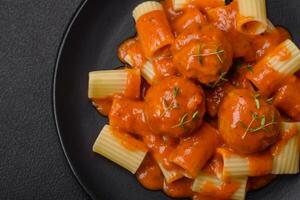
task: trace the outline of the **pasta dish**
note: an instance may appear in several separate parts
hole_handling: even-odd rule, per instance
[[[161,2],[147,1],[136,6],[133,11],[137,35],[126,40],[119,46],[118,57],[125,66],[114,70],[102,70],[89,72],[88,97],[100,114],[108,117],[109,122],[101,130],[93,146],[93,151],[116,163],[136,176],[141,185],[150,190],[161,190],[170,197],[179,198],[190,198],[194,200],[227,199],[241,200],[246,198],[246,192],[264,187],[278,175],[287,174],[295,174],[299,173],[300,87],[300,52],[287,30],[281,27],[275,27],[267,16],[265,0],[235,0],[228,4],[223,0],[165,0]]]

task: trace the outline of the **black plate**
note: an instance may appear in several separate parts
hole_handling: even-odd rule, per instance
[[[78,180],[87,192],[93,199],[110,200],[117,200],[124,199],[137,200],[170,199],[161,192],[156,192],[145,190],[137,181],[135,176],[102,157],[97,155],[92,152],[92,146],[97,136],[103,125],[107,122],[106,118],[100,116],[92,106],[87,97],[88,79],[88,72],[101,69],[111,69],[121,65],[117,58],[117,48],[120,43],[127,38],[135,34],[134,24],[131,15],[133,9],[141,0],[91,0],[83,2],[67,30],[58,55],[57,63],[54,78],[53,95],[55,119],[59,136],[67,159],[74,173]],[[281,24],[288,28],[291,32],[297,44],[300,44],[300,0],[268,0],[268,6],[269,18],[276,24]],[[290,199],[300,199],[300,178],[298,175],[281,177],[265,188],[259,191],[248,194],[248,199],[258,200],[259,199],[269,200]]]

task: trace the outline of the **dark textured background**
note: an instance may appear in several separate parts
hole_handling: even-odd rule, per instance
[[[0,0],[0,106],[0,199],[81,199],[89,199],[74,178],[61,149],[55,129],[52,111],[51,93],[52,81],[55,60],[60,41],[69,21],[79,4],[81,0]]]

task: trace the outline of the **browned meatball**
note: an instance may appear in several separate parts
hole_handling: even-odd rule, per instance
[[[244,153],[249,154],[265,150],[269,146],[275,143],[279,137],[279,124],[280,116],[275,107],[265,102],[265,99],[247,89],[235,89],[228,94],[224,99],[222,103],[218,114],[219,118],[219,130],[224,140],[229,147],[240,153]]]
[[[218,81],[221,75],[227,72],[232,64],[232,56],[233,58],[232,48],[229,42],[224,35],[223,32],[212,26],[205,26],[199,30],[187,30],[177,37],[173,48],[173,52],[174,56],[173,61],[178,70],[183,76],[196,79],[202,83],[209,84]]]
[[[146,105],[145,107],[148,124],[154,133],[158,134],[167,135],[173,137],[178,137],[186,135],[193,131],[201,125],[203,116],[205,111],[205,100],[204,93],[200,86],[195,85],[194,83],[190,81],[180,77],[172,77],[161,81],[150,87],[146,95],[145,100]]]

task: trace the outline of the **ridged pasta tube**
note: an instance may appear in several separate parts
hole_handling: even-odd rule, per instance
[[[226,179],[234,177],[255,176],[260,176],[265,175],[271,173],[272,169],[272,156],[269,152],[265,152],[257,154],[242,156],[238,154],[232,152],[224,148],[218,148],[216,153],[222,157],[223,164],[223,168],[221,174],[218,174],[218,177],[221,178]]]
[[[138,98],[140,94],[140,88],[139,90],[141,80],[140,79],[140,70],[136,69],[126,69],[122,70],[108,70],[94,71],[89,73],[89,79],[88,96],[90,99],[94,99],[105,98],[112,95],[117,94],[122,94],[127,97],[132,98]]]
[[[159,166],[164,176],[167,183],[170,183],[175,181],[183,177],[184,176],[182,172],[182,171],[175,169],[173,170],[169,170],[164,167],[162,163],[158,163]]]
[[[142,69],[141,70],[141,74],[146,81],[151,85],[154,81],[155,77],[155,74],[154,70],[153,65],[150,61],[146,61],[144,64]],[[124,59],[126,63],[127,63],[132,66],[133,66],[132,57],[131,59],[130,55],[126,55]]]
[[[150,59],[158,54],[165,48],[170,46],[174,42],[174,37],[170,26],[165,13],[160,3],[155,1],[147,1],[140,4],[133,10],[133,16],[135,20],[138,37],[144,53],[146,58]]]
[[[280,141],[273,147],[275,150],[273,161],[273,165],[272,174],[295,174],[299,172],[299,137],[300,123],[290,123],[284,122],[286,123],[282,123],[283,138],[286,134],[288,138],[285,138],[281,141]]]
[[[237,28],[240,32],[251,35],[257,35],[265,32],[267,29],[268,24],[267,19],[266,8],[266,4],[265,0],[238,0],[239,14],[237,20]]]
[[[300,51],[296,45],[289,39],[288,39],[282,43],[278,46],[271,52],[271,56],[267,56],[268,61],[268,65],[273,68],[277,72],[289,75],[293,74],[300,69]]]
[[[232,179],[225,183],[222,179],[218,179],[216,176],[204,174],[205,173],[200,173],[195,180],[192,186],[192,191],[205,194],[206,186],[208,185],[211,187],[209,188],[214,187],[217,189],[214,191],[208,191],[210,196],[213,197],[217,197],[222,196],[223,198],[237,200],[241,200],[245,199],[246,191],[247,177],[240,178],[236,179]],[[222,194],[222,190],[226,190],[226,185],[230,185],[235,186],[236,190],[232,192],[232,196],[230,197],[224,197]]]
[[[134,174],[137,170],[141,164],[145,157],[147,152],[147,147],[141,142],[137,140],[128,134],[114,130],[110,125],[105,125],[101,131],[95,142],[93,146],[93,151],[103,156],[121,166],[129,171]]]

